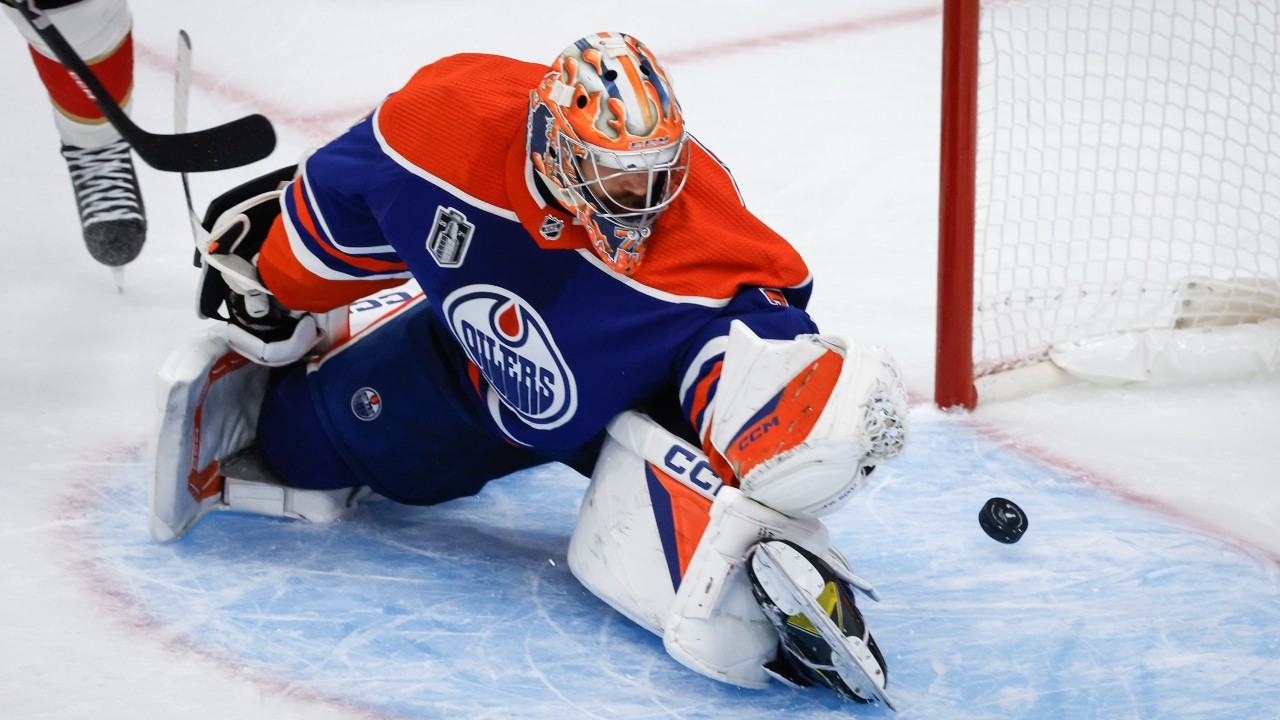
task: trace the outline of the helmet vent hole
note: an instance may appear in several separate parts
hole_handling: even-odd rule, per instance
[[[610,69],[605,72],[602,77],[607,81],[612,82],[617,79],[617,71]]]

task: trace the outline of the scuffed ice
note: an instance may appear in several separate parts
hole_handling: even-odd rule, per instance
[[[292,687],[392,716],[495,718],[766,718],[889,717],[887,708],[845,705],[829,693],[782,688],[753,692],[722,685],[685,670],[666,655],[659,639],[627,621],[581,588],[567,569],[565,550],[586,480],[559,466],[545,466],[492,484],[479,496],[428,509],[376,502],[327,527],[224,513],[212,515],[176,545],[154,545],[146,531],[145,461],[140,452],[108,479],[111,487],[83,509],[85,548],[113,593],[177,638]],[[993,443],[937,414],[914,420],[912,444],[901,459],[878,470],[866,492],[826,522],[856,571],[878,586],[884,601],[862,607],[889,663],[889,686],[904,718],[1180,718],[1267,717],[1280,701],[1280,592],[1276,569]],[[1012,498],[1027,511],[1032,525],[1022,542],[1008,547],[988,539],[977,526],[977,510],[993,494]]]

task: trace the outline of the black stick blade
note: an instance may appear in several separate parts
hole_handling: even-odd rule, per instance
[[[262,115],[252,115],[206,130],[171,135],[150,133],[138,127],[115,101],[100,81],[41,10],[30,5],[30,0],[16,0],[15,5],[26,21],[48,45],[61,64],[78,77],[87,95],[102,112],[104,116],[147,164],[159,170],[173,172],[199,172],[220,170],[243,166],[266,157],[274,150],[276,138],[271,123]]]
[[[142,160],[158,170],[172,172],[208,172],[245,166],[269,156],[275,148],[276,136],[270,121],[263,115],[255,114],[239,118],[225,124],[202,130],[179,134],[167,135],[138,132],[126,137]]]

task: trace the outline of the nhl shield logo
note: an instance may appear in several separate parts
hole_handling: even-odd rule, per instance
[[[426,240],[426,249],[440,266],[447,268],[461,266],[475,228],[467,219],[463,213],[453,208],[438,206],[431,231]]]
[[[559,239],[565,223],[552,215],[547,215],[540,227],[540,234],[547,240],[553,241]]]

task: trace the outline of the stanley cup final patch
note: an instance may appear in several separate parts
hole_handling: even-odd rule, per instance
[[[453,208],[438,206],[431,231],[426,239],[426,249],[440,266],[447,268],[461,266],[475,228],[467,219],[463,213]]]

